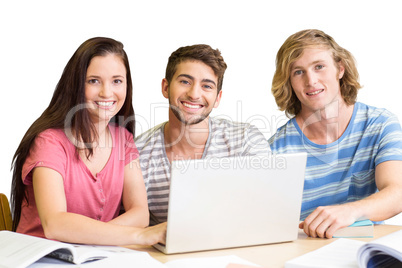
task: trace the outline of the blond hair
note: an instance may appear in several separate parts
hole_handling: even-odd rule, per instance
[[[288,117],[296,115],[301,111],[301,105],[300,101],[295,94],[290,83],[290,69],[293,63],[301,57],[305,48],[318,47],[323,47],[332,51],[333,59],[339,70],[340,63],[345,69],[343,77],[340,80],[341,95],[346,103],[349,105],[356,103],[357,93],[361,86],[359,83],[359,75],[356,66],[355,59],[351,53],[337,44],[333,38],[322,31],[313,29],[309,29],[298,32],[288,37],[279,50],[276,59],[276,70],[273,78],[271,91],[280,110],[285,112]]]

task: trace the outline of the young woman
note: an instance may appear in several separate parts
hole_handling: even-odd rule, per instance
[[[112,39],[99,37],[87,40],[77,50],[67,64],[54,92],[53,97],[48,107],[32,125],[23,138],[13,158],[13,174],[11,200],[14,218],[13,229],[18,232],[73,243],[79,243],[111,245],[164,243],[166,228],[166,224],[145,228],[149,223],[149,216],[146,192],[138,159],[139,154],[133,140],[135,123],[132,102],[132,83],[128,59],[121,43]],[[123,204],[125,212],[120,215],[121,204]]]

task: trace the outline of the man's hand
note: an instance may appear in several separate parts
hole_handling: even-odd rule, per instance
[[[332,237],[336,230],[348,226],[352,224],[357,220],[358,220],[355,214],[356,211],[352,207],[352,203],[339,205],[317,207],[304,221],[299,224],[299,228],[304,230],[304,231],[309,237],[332,238]]]

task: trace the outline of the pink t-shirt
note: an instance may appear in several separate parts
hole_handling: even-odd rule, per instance
[[[67,212],[77,213],[95,219],[105,222],[109,221],[116,217],[120,210],[124,178],[124,167],[139,156],[138,151],[134,143],[133,135],[124,128],[116,126],[109,125],[109,129],[112,134],[113,144],[112,151],[109,159],[102,171],[93,176],[92,174],[76,152],[76,148],[67,137],[62,129],[49,129],[39,134],[35,141],[23,166],[22,173],[22,179],[26,187],[26,191],[29,202],[29,207],[25,200],[22,205],[21,218],[16,232],[42,237],[44,237],[44,234],[37,210],[34,195],[32,181],[32,172],[35,167],[45,167],[50,168],[60,173],[64,181],[64,187],[67,205]]]

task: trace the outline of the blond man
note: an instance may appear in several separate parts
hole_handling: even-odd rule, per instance
[[[289,36],[277,53],[276,70],[272,84],[272,92],[279,108],[292,118],[269,139],[271,149],[274,153],[307,152],[308,156],[306,171],[300,226],[308,236],[331,238],[337,229],[347,226],[360,219],[369,219],[373,221],[382,221],[402,212],[402,134],[401,127],[396,117],[387,110],[373,107],[356,101],[358,91],[361,87],[358,81],[359,77],[354,58],[350,52],[338,45],[332,37],[319,30],[304,30]]]

